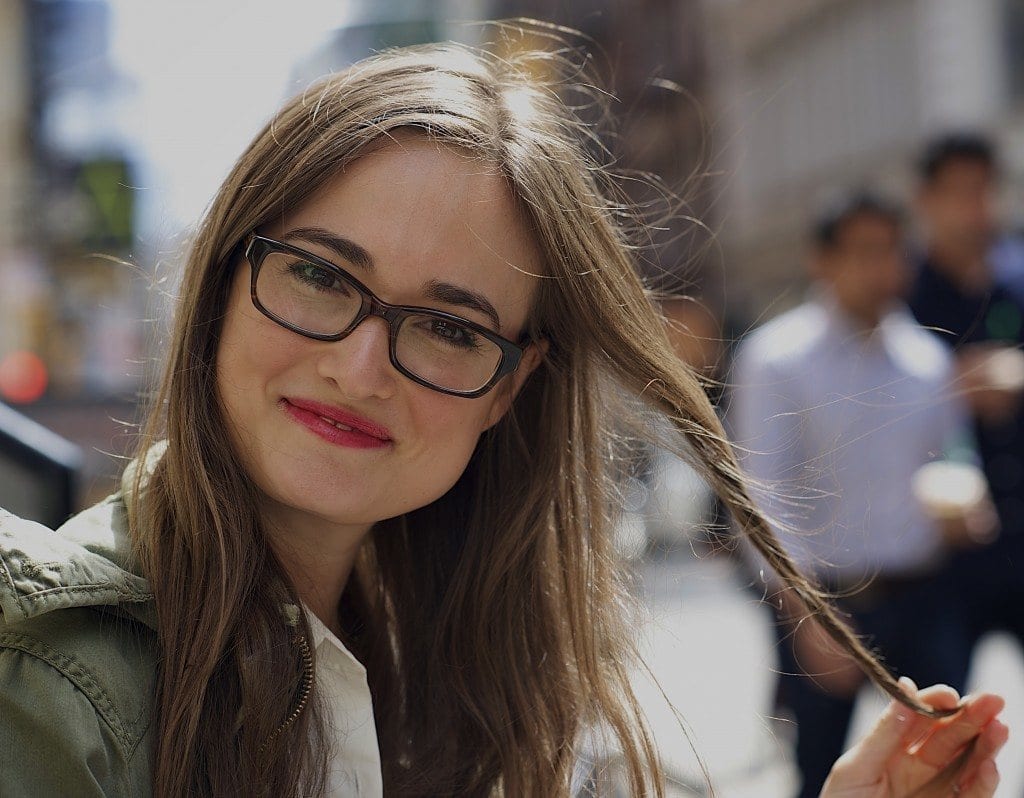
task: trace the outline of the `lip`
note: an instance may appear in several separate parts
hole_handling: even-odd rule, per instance
[[[382,448],[392,444],[393,440],[388,429],[373,421],[337,407],[312,400],[287,397],[281,400],[282,409],[293,419],[323,439],[331,443],[352,448]]]

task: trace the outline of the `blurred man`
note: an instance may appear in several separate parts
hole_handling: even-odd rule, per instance
[[[955,347],[961,388],[973,414],[978,448],[1001,523],[1001,534],[991,547],[958,554],[954,572],[970,614],[971,632],[975,639],[991,629],[1007,630],[1024,640],[1024,469],[1024,425],[1021,397],[1024,386],[1024,359],[1019,348],[1024,339],[1024,269],[1003,260],[1021,247],[999,238],[996,211],[998,168],[994,146],[985,137],[973,134],[956,134],[939,137],[928,145],[921,160],[918,206],[925,238],[925,250],[909,304],[918,320]]]
[[[844,198],[827,209],[816,226],[812,264],[815,287],[811,300],[760,328],[740,345],[734,372],[731,417],[735,438],[750,473],[766,487],[762,507],[775,522],[782,543],[805,570],[838,595],[852,626],[880,650],[889,666],[925,684],[940,682],[962,689],[968,660],[968,637],[947,587],[947,550],[987,531],[985,490],[960,507],[944,508],[945,521],[937,521],[929,504],[913,499],[912,486],[922,467],[968,441],[966,413],[952,392],[953,357],[940,342],[916,324],[900,302],[909,282],[900,211],[879,197],[864,193]],[[818,796],[831,764],[842,752],[861,676],[849,660],[837,653],[791,595],[772,592],[772,574],[765,573],[769,598],[780,605],[782,640],[781,698],[797,721],[797,763],[803,777],[802,796]]]

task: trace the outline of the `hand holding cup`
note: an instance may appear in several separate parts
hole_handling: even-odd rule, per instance
[[[937,522],[947,543],[954,548],[967,548],[989,543],[997,536],[999,529],[998,518],[990,497],[985,477],[980,468],[969,463],[945,461],[935,461],[922,466],[915,474],[912,484],[912,492],[927,514]]]

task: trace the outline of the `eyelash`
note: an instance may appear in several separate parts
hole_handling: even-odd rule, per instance
[[[480,336],[469,328],[448,320],[431,318],[429,322],[431,326],[430,332],[436,337],[444,342],[464,350],[476,350],[480,348]],[[461,334],[463,340],[459,341],[443,336],[435,331],[434,325],[447,325],[452,329]]]
[[[314,263],[302,260],[296,260],[288,263],[288,271],[299,280],[314,289],[325,293],[332,292],[347,295],[348,291],[340,280],[328,270]],[[304,267],[311,267],[320,275],[325,275],[330,277],[335,285],[329,286],[306,274]]]

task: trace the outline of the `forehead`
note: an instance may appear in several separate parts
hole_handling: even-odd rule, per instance
[[[902,223],[895,218],[881,212],[869,211],[857,211],[842,221],[837,230],[836,241],[841,244],[868,239],[875,240],[881,238],[890,239],[899,237],[902,231]]]
[[[336,233],[359,231],[364,237],[359,244],[387,251],[394,244],[407,244],[411,231],[420,236],[416,247],[424,257],[436,249],[481,260],[497,260],[536,275],[542,260],[528,222],[498,166],[463,150],[431,140],[423,135],[403,132],[374,146],[284,219],[285,226],[297,219],[304,225],[314,220]]]
[[[319,227],[350,239],[370,253],[376,266],[366,281],[381,292],[391,291],[393,301],[408,301],[414,285],[435,279],[459,283],[487,293],[494,304],[500,303],[513,312],[529,304],[536,278],[542,269],[542,259],[529,223],[498,166],[463,150],[431,140],[424,135],[403,131],[360,156],[297,209],[285,217],[271,232],[284,233],[297,227]]]
[[[942,188],[983,187],[994,181],[995,175],[993,166],[981,158],[961,156],[949,158],[937,171],[932,181],[932,186]]]

